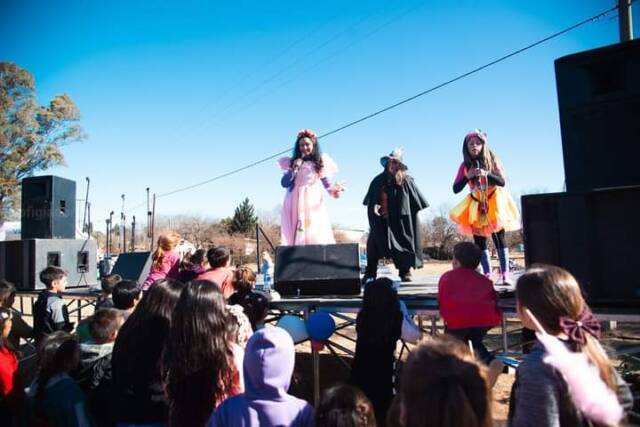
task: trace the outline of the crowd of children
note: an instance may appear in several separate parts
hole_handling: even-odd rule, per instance
[[[500,323],[501,315],[491,281],[478,271],[483,251],[471,241],[455,245],[453,269],[440,278],[438,300],[447,335],[425,339],[412,348],[397,378],[396,347],[403,334],[403,312],[393,281],[382,277],[365,285],[362,308],[356,319],[357,343],[349,384],[339,384],[325,390],[317,407],[288,393],[295,363],[294,341],[285,329],[264,324],[269,305],[269,294],[255,290],[256,274],[247,266],[229,267],[229,251],[222,247],[197,252],[182,264],[169,243],[156,252],[146,285],[108,275],[103,282],[99,309],[78,327],[75,335],[62,297],[66,284],[66,272],[56,267],[46,267],[39,276],[46,288],[34,303],[34,327],[32,331],[11,307],[16,289],[8,282],[0,281],[0,418],[9,425],[46,426],[377,426],[401,426],[486,427],[492,425],[491,389],[502,369],[482,341],[489,329]],[[516,289],[518,313],[524,326],[557,338],[570,353],[583,355],[596,370],[603,389],[613,394],[619,413],[607,412],[607,418],[584,409],[574,391],[584,385],[569,383],[566,375],[546,361],[547,348],[539,341],[518,367],[509,405],[509,426],[549,426],[616,425],[633,403],[629,389],[612,367],[598,340],[599,324],[590,311],[573,276],[558,267],[540,266],[532,268],[517,280]],[[35,338],[39,368],[32,384],[21,384],[18,373],[18,345],[21,338]],[[158,243],[175,241],[162,235]]]

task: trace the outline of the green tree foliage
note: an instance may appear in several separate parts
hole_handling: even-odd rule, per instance
[[[64,163],[64,157],[61,151],[62,146],[86,138],[79,124],[80,112],[70,97],[65,94],[55,96],[47,106],[38,106],[33,76],[29,72],[10,62],[0,62],[0,225],[4,222],[5,214],[15,206],[20,181],[36,172]]]
[[[245,198],[241,204],[236,208],[233,217],[223,221],[226,226],[229,233],[234,234],[239,233],[246,234],[254,230],[257,219],[254,209],[248,198]]]

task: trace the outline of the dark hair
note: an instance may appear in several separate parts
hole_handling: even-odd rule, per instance
[[[492,425],[491,406],[491,392],[486,377],[486,370],[470,353],[468,348],[460,341],[447,336],[441,336],[421,342],[409,355],[402,372],[399,389],[394,406],[397,402],[402,407],[403,425],[409,427],[439,426],[444,427],[488,427]]]
[[[54,266],[48,266],[40,272],[39,278],[41,282],[45,285],[47,289],[50,289],[54,281],[62,279],[66,276],[66,272],[61,268]]]
[[[121,389],[128,389],[133,384],[148,384],[155,381],[160,381],[159,362],[166,337],[170,327],[173,310],[185,285],[178,281],[170,279],[162,279],[155,282],[153,286],[144,294],[139,304],[121,328],[115,343],[112,355],[113,380],[116,386]]]
[[[206,256],[207,252],[203,249],[197,249],[189,258],[189,260],[192,265],[196,265],[199,266],[203,265],[206,260]]]
[[[122,280],[116,284],[113,290],[112,297],[114,307],[121,310],[127,310],[133,307],[136,299],[140,297],[141,290],[139,285],[136,281],[130,280]]]
[[[396,290],[393,287],[393,282],[388,278],[379,278],[374,281],[366,285],[363,297],[363,303],[362,308],[358,314],[356,323],[358,340],[371,342],[375,342],[383,344],[397,341],[400,336],[401,327],[403,318]]]
[[[316,172],[320,172],[320,170],[324,167],[320,148],[318,143],[318,139],[316,135],[313,131],[306,129],[302,129],[298,134],[294,145],[293,154],[290,161],[290,167],[292,167],[295,160],[303,157],[300,149],[299,144],[300,140],[304,138],[310,138],[313,144],[313,149],[309,160],[311,160],[314,164]]]
[[[248,292],[252,290],[256,282],[256,275],[250,267],[246,266],[240,266],[234,271],[233,276],[232,285],[236,292]]]
[[[16,290],[15,286],[11,283],[3,279],[0,279],[0,307],[8,307],[7,302],[16,294]]]
[[[326,390],[315,412],[315,427],[376,427],[375,413],[372,404],[363,392],[357,388],[346,384],[341,384],[332,387]]]
[[[169,424],[173,426],[203,426],[213,410],[232,390],[235,371],[232,349],[228,334],[229,320],[223,295],[215,283],[203,279],[188,282],[176,306],[173,320],[165,346],[162,358],[162,364],[169,407]]]
[[[578,321],[583,313],[589,308],[583,297],[579,284],[569,272],[559,267],[550,265],[536,264],[526,271],[518,280],[516,284],[516,295],[519,305],[524,308],[528,308],[548,333],[555,335],[561,333],[560,318],[565,317]],[[590,360],[598,369],[601,377],[612,390],[616,390],[615,374],[608,358],[596,338],[586,333],[586,343],[582,345],[572,342],[572,350],[585,353]]]
[[[492,173],[498,173],[497,162],[498,162],[497,158],[488,145],[486,134],[479,131],[475,131],[466,135],[463,141],[462,151],[464,164],[467,169],[471,168],[476,161],[479,161],[481,167]],[[472,158],[468,150],[468,141],[474,137],[480,139],[483,143],[482,150],[477,158]]]
[[[93,340],[97,344],[102,344],[107,343],[112,336],[119,330],[122,325],[124,318],[120,310],[110,308],[106,308],[97,311],[89,320],[88,325],[90,334]]]
[[[269,308],[269,297],[266,293],[258,291],[251,291],[247,292],[236,292],[229,297],[228,304],[231,305],[240,305],[243,309],[245,314],[249,320],[254,331],[256,330],[258,324],[262,323],[268,314]]]
[[[79,344],[76,338],[72,335],[63,331],[56,331],[43,338],[38,347],[38,364],[39,368],[35,398],[36,413],[44,413],[44,401],[46,392],[47,384],[52,377],[58,373],[69,372],[73,371],[79,363],[80,359],[80,353]]]
[[[120,275],[116,274],[109,274],[101,279],[101,285],[102,291],[106,294],[111,294],[115,286],[118,282],[122,281],[122,277]]]
[[[463,241],[456,244],[453,249],[455,259],[458,260],[461,265],[466,268],[475,269],[477,268],[481,260],[482,252],[479,246],[472,242],[467,241]]]
[[[207,252],[207,257],[209,264],[211,268],[217,268],[222,267],[226,265],[230,257],[230,252],[226,247],[222,246],[216,246],[218,247],[210,248]]]

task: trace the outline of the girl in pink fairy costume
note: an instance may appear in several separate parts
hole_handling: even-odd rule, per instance
[[[279,158],[278,163],[284,172],[281,183],[287,190],[283,205],[281,217],[281,245],[334,244],[335,240],[328,214],[323,198],[323,188],[334,198],[338,198],[343,190],[341,184],[331,185],[329,180],[338,170],[334,161],[327,154],[321,154],[317,136],[311,129],[302,129],[297,136],[292,157]]]

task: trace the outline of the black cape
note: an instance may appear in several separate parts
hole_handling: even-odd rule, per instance
[[[367,207],[370,230],[370,239],[373,238],[379,254],[383,257],[390,257],[398,269],[402,270],[422,267],[422,248],[420,226],[418,216],[419,211],[430,206],[412,179],[409,175],[401,186],[396,185],[386,172],[383,172],[373,179],[363,202]],[[388,199],[388,220],[374,213],[374,208],[378,201],[380,192],[385,182]]]

